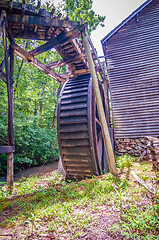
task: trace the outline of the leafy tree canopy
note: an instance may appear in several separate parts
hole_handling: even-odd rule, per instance
[[[96,29],[98,25],[104,27],[104,21],[106,17],[104,16],[100,16],[98,13],[97,15],[93,9],[93,0],[62,0],[63,6],[63,11],[65,11],[70,20],[79,21],[82,19],[83,19],[83,21],[88,23],[88,31],[91,32],[91,31]]]

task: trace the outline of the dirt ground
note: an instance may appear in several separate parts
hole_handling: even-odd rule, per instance
[[[14,175],[14,181],[18,181],[19,179],[23,177],[28,178],[30,176],[34,176],[40,174],[44,174],[46,175],[52,172],[53,171],[58,169],[58,165],[59,161],[55,161],[57,162],[47,164],[45,165],[34,167],[33,167],[19,171],[15,172]],[[7,176],[0,176],[0,182],[6,182],[7,178]]]

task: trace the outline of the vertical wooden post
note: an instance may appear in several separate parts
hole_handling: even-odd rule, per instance
[[[92,78],[93,85],[95,93],[97,105],[98,112],[101,125],[102,133],[105,147],[108,163],[110,172],[114,175],[117,176],[117,171],[115,163],[114,155],[111,142],[108,128],[107,123],[105,116],[104,110],[99,88],[97,76],[95,70],[95,68],[92,56],[87,38],[86,33],[85,34],[86,29],[85,28],[82,32],[82,37],[88,60],[88,62]]]
[[[11,89],[11,84],[10,79],[12,82],[12,77],[9,72],[8,59],[9,55],[7,50],[7,46],[6,29],[6,24],[5,19],[4,19],[2,27],[3,31],[3,39],[4,53],[5,63],[6,75],[7,85],[8,103],[8,144],[9,146],[13,146],[14,145],[14,141],[13,124],[13,86]],[[13,184],[13,152],[9,153],[7,153],[7,184],[10,189],[12,188]],[[12,49],[10,52],[11,56],[10,67],[10,69],[13,75],[14,68],[13,65],[14,57],[14,53]]]
[[[0,24],[0,44],[1,46],[2,34],[2,28]]]
[[[109,98],[109,94],[108,89],[109,91],[108,87],[108,84],[106,80],[106,79],[103,80],[104,90],[105,103],[106,107],[106,115],[107,123],[110,124],[110,113]]]
[[[0,15],[0,43],[1,45],[2,35],[2,23],[4,16],[4,12],[2,11]]]

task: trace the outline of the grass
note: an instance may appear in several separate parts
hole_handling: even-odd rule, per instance
[[[107,174],[100,177],[95,177],[83,181],[66,183],[56,170],[48,176],[39,176],[20,179],[14,186],[12,196],[20,196],[11,200],[5,200],[9,194],[5,185],[0,191],[0,205],[1,213],[0,222],[1,231],[0,236],[4,237],[8,234],[14,239],[106,239],[158,239],[159,221],[159,197],[157,181],[155,177],[150,170],[152,166],[148,163],[138,163],[132,158],[128,156],[117,158],[117,164],[120,174],[120,179],[115,179],[111,174]],[[152,184],[156,190],[155,194],[150,193],[143,187],[134,182],[131,174],[131,170],[135,170],[140,177],[145,181]]]

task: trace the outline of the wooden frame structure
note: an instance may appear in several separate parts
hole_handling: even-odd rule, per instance
[[[0,66],[0,78],[7,84],[8,100],[8,146],[0,146],[0,153],[7,153],[7,182],[8,186],[13,186],[13,161],[14,143],[13,120],[13,101],[14,79],[14,54],[16,54],[46,74],[62,84],[71,77],[85,74],[89,72],[91,73],[90,63],[87,56],[91,54],[91,60],[94,64],[96,72],[100,73],[101,79],[99,80],[95,75],[96,87],[98,89],[98,82],[101,80],[104,84],[104,88],[107,110],[109,114],[108,92],[108,81],[104,70],[100,62],[96,51],[86,30],[86,24],[68,20],[68,17],[61,19],[62,13],[55,17],[55,8],[50,12],[40,8],[40,1],[35,8],[32,4],[27,5],[24,0],[23,3],[14,2],[13,0],[9,1],[2,0],[0,3],[0,42],[3,35],[4,59]],[[53,48],[55,48],[61,56],[60,60],[52,63],[44,64],[35,57],[36,56]],[[45,43],[29,52],[25,51],[22,47],[16,44],[15,38],[38,40],[43,40]],[[62,74],[57,74],[53,69],[64,65],[68,65],[69,72]],[[108,161],[114,163],[110,169],[116,175],[115,163],[114,159],[110,160],[110,156]],[[108,150],[108,154],[112,150],[110,141],[104,141]],[[7,36],[10,42],[9,49],[7,46]],[[83,42],[86,44],[85,39],[87,42],[87,51],[85,48]],[[107,121],[109,124],[109,116],[108,114]],[[108,133],[107,139],[111,140]],[[103,125],[107,124],[105,120]],[[5,66],[5,72],[3,71]],[[105,116],[101,117],[104,119]]]

